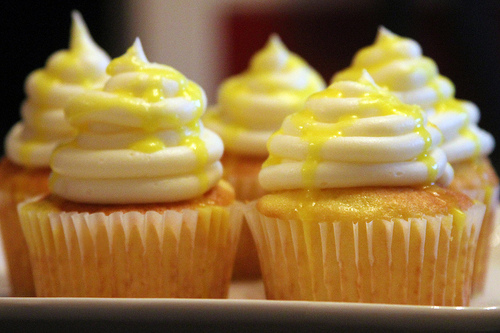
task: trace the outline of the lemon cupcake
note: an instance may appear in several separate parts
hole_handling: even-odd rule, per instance
[[[325,83],[322,77],[298,55],[290,52],[282,42],[277,34],[272,34],[265,47],[254,55],[247,70],[224,81],[219,88],[217,104],[211,107],[204,120],[206,126],[212,129],[222,137],[225,147],[225,151],[222,161],[224,168],[224,177],[234,186],[238,200],[254,200],[265,193],[258,183],[258,174],[267,156],[266,142],[272,133],[277,130],[286,116],[300,109],[308,96],[325,88]],[[234,278],[254,278],[260,276],[258,259],[249,228],[244,224],[240,238],[234,272]]]
[[[27,97],[21,107],[21,120],[9,132],[5,141],[6,156],[0,161],[0,226],[9,274],[12,296],[34,296],[34,288],[28,252],[19,223],[16,206],[20,201],[36,195],[48,192],[49,157],[56,144],[69,139],[74,135],[74,131],[64,119],[63,108],[70,98],[86,90],[101,87],[106,79],[105,69],[109,62],[109,57],[92,39],[80,14],[75,11],[72,15],[72,23],[69,49],[59,51],[50,56],[45,67],[34,71],[28,76],[25,86]]]
[[[478,293],[483,291],[490,249],[490,240],[494,223],[499,194],[498,177],[488,157],[494,148],[495,141],[491,134],[478,127],[480,115],[478,107],[472,102],[456,99],[454,85],[449,79],[439,74],[436,63],[431,59],[422,55],[421,47],[415,40],[398,36],[382,27],[373,45],[362,49],[355,55],[351,66],[334,75],[334,81],[356,78],[365,67],[377,84],[386,87],[405,103],[420,105],[429,116],[429,121],[433,123],[442,131],[444,138],[442,147],[455,171],[455,176],[451,186],[486,204],[485,218],[478,241],[473,280],[473,290]]]
[[[30,251],[37,296],[222,298],[227,296],[235,252],[242,220],[241,205],[234,201],[234,190],[227,182],[221,181],[223,142],[214,132],[204,128],[200,118],[206,109],[206,97],[202,88],[171,67],[147,61],[138,38],[124,55],[111,61],[107,69],[110,78],[102,90],[87,92],[73,99],[65,110],[66,119],[78,131],[75,139],[56,148],[51,159],[50,195],[20,204],[19,211],[21,224]]]
[[[443,188],[453,179],[453,171],[439,145],[442,139],[440,131],[427,122],[425,114],[418,106],[404,104],[386,90],[377,86],[365,72],[358,81],[345,81],[334,83],[324,90],[309,97],[303,109],[285,119],[280,130],[269,139],[268,146],[270,157],[264,164],[259,176],[261,185],[270,193],[248,205],[246,216],[257,246],[267,298],[274,299],[441,305],[465,305],[469,303],[472,267],[477,237],[484,213],[484,205],[459,192]]]

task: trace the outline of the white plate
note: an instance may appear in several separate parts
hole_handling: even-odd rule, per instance
[[[500,277],[500,224],[494,235],[490,269],[484,296],[473,299],[470,307],[442,307],[349,303],[310,302],[302,301],[269,301],[264,299],[263,285],[260,281],[232,284],[230,292],[230,299],[220,300],[186,299],[115,299],[93,298],[24,298],[0,297],[0,320],[37,323],[51,321],[103,321],[118,324],[122,322],[151,323],[172,323],[210,325],[208,324],[227,325],[232,328],[260,325],[265,328],[278,324],[282,327],[361,329],[365,328],[391,330],[409,329],[416,330],[457,330],[474,331],[485,330],[500,331],[500,289],[497,282]],[[1,258],[0,263],[0,291],[8,292],[8,286],[5,279],[5,266]]]

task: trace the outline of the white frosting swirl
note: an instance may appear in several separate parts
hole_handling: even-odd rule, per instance
[[[450,163],[466,160],[478,156],[487,156],[494,148],[495,142],[492,136],[477,126],[479,119],[479,111],[473,103],[455,99],[455,89],[453,83],[447,78],[439,74],[437,66],[433,60],[423,56],[420,45],[414,40],[401,37],[382,27],[381,26],[374,44],[364,48],[357,52],[350,67],[335,74],[333,78],[334,82],[344,80],[353,80],[359,77],[362,70],[366,69],[378,85],[386,87],[402,101],[408,104],[416,104],[420,106],[428,113],[429,121],[435,124],[443,133],[444,137],[443,148]]]
[[[29,75],[25,84],[25,89],[27,96],[21,107],[21,114],[22,120],[15,125],[8,134],[5,143],[6,154],[12,162],[29,167],[48,167],[51,153],[59,142],[66,141],[73,137],[74,131],[65,119],[63,109],[70,99],[86,90],[102,87],[107,77],[105,70],[110,60],[109,56],[94,42],[80,14],[74,10],[73,14],[69,50],[61,50],[50,56],[44,68],[36,70]]]
[[[270,155],[259,175],[260,184],[268,191],[303,188],[328,188],[370,186],[403,186],[436,183],[448,185],[453,177],[453,172],[443,151],[437,147],[442,142],[442,135],[438,129],[428,124],[424,113],[420,107],[404,104],[388,91],[377,86],[366,71],[358,81],[343,81],[334,83],[325,90],[312,95],[307,101],[303,110],[286,118],[280,130],[269,139],[268,146]]]
[[[287,49],[277,35],[272,35],[264,48],[254,55],[248,70],[225,81],[221,86],[219,90],[217,105],[210,110],[204,120],[207,126],[217,132],[222,138],[226,146],[226,150],[247,155],[267,157],[266,143],[271,134],[277,130],[286,116],[301,109],[307,97],[313,93],[325,89],[325,83],[321,76],[301,58]]]
[[[101,91],[89,91],[73,99],[65,110],[68,121],[79,131],[72,142],[62,145],[55,150],[51,162],[51,190],[58,195],[72,201],[88,203],[112,204],[165,202],[174,202],[198,197],[214,186],[222,176],[222,167],[220,161],[223,151],[222,141],[215,133],[204,128],[200,118],[206,109],[206,97],[202,88],[171,67],[154,63],[149,63],[143,52],[139,39],[123,56],[113,60],[107,68],[110,78]]]
[[[479,156],[488,156],[493,150],[495,146],[495,142],[494,138],[491,134],[480,128],[477,125],[480,113],[478,108],[473,102],[450,99],[436,106],[436,112],[429,117],[429,121],[433,123],[442,131],[444,138],[444,142],[442,148],[445,152],[450,163],[459,162]]]

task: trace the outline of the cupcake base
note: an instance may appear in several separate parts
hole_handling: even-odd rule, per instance
[[[462,221],[457,221],[452,214],[431,216],[423,215],[418,218],[360,221],[289,219],[264,215],[253,202],[248,208],[246,217],[256,241],[267,299],[382,303],[461,306],[470,304],[471,280],[476,243],[484,212],[484,205],[478,203],[468,208]]]
[[[48,297],[140,297],[227,298],[236,247],[241,226],[242,208],[238,202],[227,205],[185,205],[163,208],[152,209],[151,205],[138,205],[133,209],[124,209],[110,213],[105,208],[102,212],[61,211],[59,203],[52,197],[24,203],[19,206],[22,227],[30,250],[37,296]]]
[[[48,180],[50,172],[49,168],[39,169],[27,169],[14,164],[4,157],[0,163],[0,229],[2,237],[11,291],[11,296],[27,297],[36,295],[33,280],[28,248],[25,241],[19,221],[17,210],[17,204],[25,199],[48,192]]]
[[[499,202],[499,184],[497,175],[489,159],[485,158],[462,162],[453,164],[455,176],[450,188],[463,192],[472,198],[486,204],[486,209],[481,229],[479,233],[472,280],[472,293],[479,296],[484,290],[488,269],[488,265],[491,249],[491,239],[496,219],[496,213]]]

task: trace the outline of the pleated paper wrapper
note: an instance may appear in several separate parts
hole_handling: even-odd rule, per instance
[[[224,164],[224,178],[233,186],[237,199],[244,202],[253,200],[262,196],[267,193],[260,185],[258,181],[258,172],[260,168],[247,173],[238,172],[235,168],[238,168],[238,155],[230,154],[226,154],[222,161]],[[237,249],[233,277],[236,280],[244,280],[259,279],[261,275],[257,251],[254,240],[246,221],[244,221],[241,232],[240,241]]]
[[[460,190],[473,199],[480,201],[486,205],[486,209],[481,229],[479,233],[476,252],[472,281],[472,291],[474,295],[479,295],[484,291],[488,270],[488,266],[491,249],[491,240],[495,225],[497,208],[499,203],[499,188],[497,185],[496,187],[484,189],[476,189],[472,190],[468,189],[462,189]]]
[[[259,213],[254,202],[249,204],[245,214],[257,246],[267,298],[279,300],[306,300],[329,301],[461,306],[469,304],[472,272],[477,240],[485,207],[479,203],[473,206],[466,213],[465,223],[456,223],[452,215],[368,222],[326,222],[322,221],[305,223],[301,221],[270,218]]]
[[[21,204],[19,208],[23,230],[29,247],[37,296],[130,297],[225,298],[228,293],[234,258],[242,221],[242,204],[237,202],[227,207],[209,206],[179,212],[171,210],[160,213],[151,210],[145,213],[133,212],[116,212],[107,216],[101,213],[48,212],[36,207],[29,210]]]

